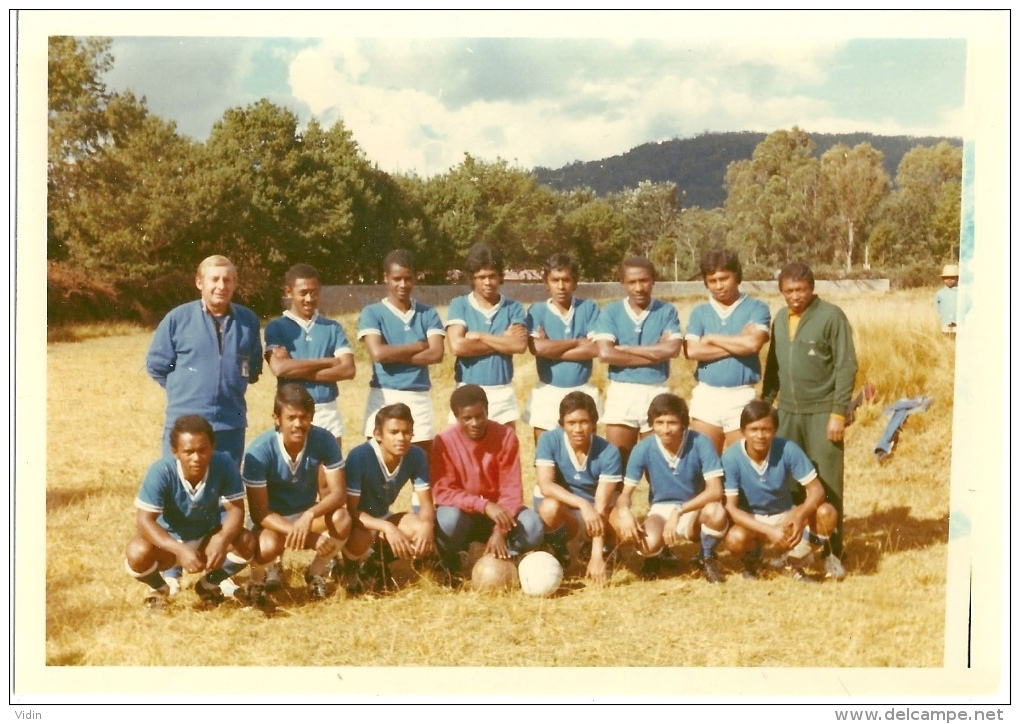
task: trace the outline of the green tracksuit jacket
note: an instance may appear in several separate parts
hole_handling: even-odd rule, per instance
[[[763,382],[762,398],[771,402],[778,396],[778,408],[782,411],[797,413],[833,413],[844,415],[851,399],[857,368],[857,362],[850,323],[840,308],[815,297],[804,310],[792,341],[789,335],[788,307],[779,311],[774,319]]]

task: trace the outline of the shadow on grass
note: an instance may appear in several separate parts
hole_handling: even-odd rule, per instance
[[[922,549],[948,541],[949,518],[919,519],[910,516],[910,507],[900,506],[878,512],[862,518],[847,518],[844,522],[844,536],[845,540],[844,563],[851,574],[876,574],[881,558],[891,553]]]
[[[74,504],[78,504],[86,497],[87,493],[83,491],[61,488],[47,488],[46,493],[46,508],[47,512],[53,511]]]
[[[131,335],[146,330],[141,325],[126,323],[109,323],[79,324],[55,324],[47,327],[47,343],[76,343],[99,338]]]

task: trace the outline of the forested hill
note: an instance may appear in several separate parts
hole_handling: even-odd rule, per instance
[[[706,209],[722,207],[726,198],[724,184],[726,169],[730,162],[751,158],[757,145],[766,138],[767,133],[737,132],[731,133],[706,133],[693,138],[643,144],[621,155],[590,162],[578,161],[558,169],[535,168],[533,172],[540,182],[560,191],[589,186],[600,196],[635,187],[642,181],[662,182],[671,181],[686,194],[682,205],[687,208],[696,206]],[[951,138],[896,136],[878,136],[867,133],[847,134],[810,134],[816,144],[815,155],[819,157],[832,146],[841,143],[851,148],[861,143],[869,143],[884,155],[884,166],[891,179],[895,177],[899,163],[905,153],[916,146],[933,146],[944,139],[954,146],[962,146],[962,140]]]

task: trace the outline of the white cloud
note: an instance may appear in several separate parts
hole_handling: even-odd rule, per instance
[[[762,92],[762,73],[768,76],[770,88],[785,88],[796,83],[816,82],[824,77],[823,60],[836,49],[833,44],[795,45],[778,52],[774,45],[746,43],[736,46],[668,41],[551,41],[521,48],[488,40],[374,40],[339,39],[322,41],[297,53],[288,67],[292,94],[326,124],[341,118],[369,159],[387,170],[436,174],[460,162],[465,151],[490,160],[498,156],[526,167],[541,165],[553,167],[578,159],[588,160],[617,154],[648,141],[711,130],[744,130],[781,120],[781,126],[825,111],[824,104],[800,97],[755,99],[752,94]],[[500,88],[485,85],[498,78]]]

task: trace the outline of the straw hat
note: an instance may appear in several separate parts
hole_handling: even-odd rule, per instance
[[[944,265],[941,276],[942,278],[951,277],[959,277],[959,269],[958,265],[954,264],[948,264]]]

